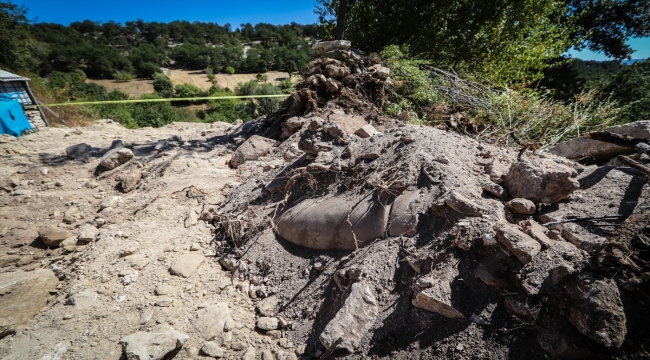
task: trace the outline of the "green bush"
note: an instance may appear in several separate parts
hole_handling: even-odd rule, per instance
[[[135,69],[137,77],[145,79],[154,79],[157,74],[162,74],[162,70],[156,64],[148,62],[143,62],[145,63],[140,63],[136,64]]]
[[[136,78],[135,77],[133,74],[127,73],[120,73],[122,72],[113,74],[113,79],[119,82],[127,82],[131,81]]]
[[[213,74],[208,74],[208,77],[209,81],[213,82],[214,83],[216,79],[216,76]]]
[[[178,98],[204,97],[208,94],[196,86],[191,84],[179,84],[174,87],[174,96]]]
[[[156,92],[163,96],[167,96],[173,94],[173,84],[169,78],[163,74],[156,74],[154,77],[153,85]]]
[[[235,73],[235,69],[233,67],[229,66],[225,68],[225,72],[229,75],[231,75]]]

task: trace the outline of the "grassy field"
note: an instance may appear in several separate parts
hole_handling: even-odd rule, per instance
[[[138,97],[143,94],[154,92],[152,80],[138,80],[140,79],[127,82],[118,82],[114,80],[88,80],[88,82],[96,83],[105,87],[110,91],[117,89],[127,93],[133,98]],[[208,90],[212,85],[205,72],[193,70],[169,70],[169,77],[174,85],[187,83],[192,84],[203,90]],[[256,74],[235,74],[231,75],[221,74],[216,74],[216,82],[219,87],[224,88],[229,87],[232,91],[240,83],[256,80]],[[267,72],[268,82],[276,85],[282,80],[288,77],[287,72]],[[298,81],[299,77],[294,75],[293,80]]]
[[[135,80],[127,82],[118,82],[114,80],[90,80],[90,79],[86,81],[106,87],[108,91],[116,90],[120,90],[130,95],[130,97],[134,98],[138,97],[143,94],[148,93],[154,93],[153,80]]]

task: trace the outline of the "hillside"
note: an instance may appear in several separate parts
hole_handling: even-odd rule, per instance
[[[110,79],[119,74],[131,74],[136,77],[146,78],[159,71],[159,67],[171,65],[190,70],[212,69],[215,73],[224,72],[227,67],[232,67],[236,72],[249,73],[266,72],[270,70],[281,71],[296,71],[305,66],[313,52],[310,47],[318,36],[316,25],[304,25],[294,24],[278,26],[268,24],[246,25],[234,30],[228,25],[221,26],[213,23],[178,21],[166,23],[135,21],[122,24],[111,22],[100,24],[87,20],[82,22],[75,22],[67,26],[58,24],[38,23],[29,26],[37,45],[38,72],[44,77],[53,71],[66,72],[82,69],[89,78]]]

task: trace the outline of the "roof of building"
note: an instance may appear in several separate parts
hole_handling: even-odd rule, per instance
[[[5,71],[0,69],[0,82],[22,81],[29,81],[30,79]]]

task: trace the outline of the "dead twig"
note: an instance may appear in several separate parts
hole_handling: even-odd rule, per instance
[[[615,219],[620,218],[625,216],[623,215],[618,214],[620,215],[610,215],[595,217],[588,217],[569,219],[552,222],[547,223],[542,226],[547,226],[565,223],[574,222],[588,221],[592,220],[611,219]]]
[[[638,162],[633,160],[627,156],[621,155],[619,155],[618,158],[619,159],[631,167],[636,169],[637,170],[638,170],[644,174],[649,181],[650,179],[650,168]]]

